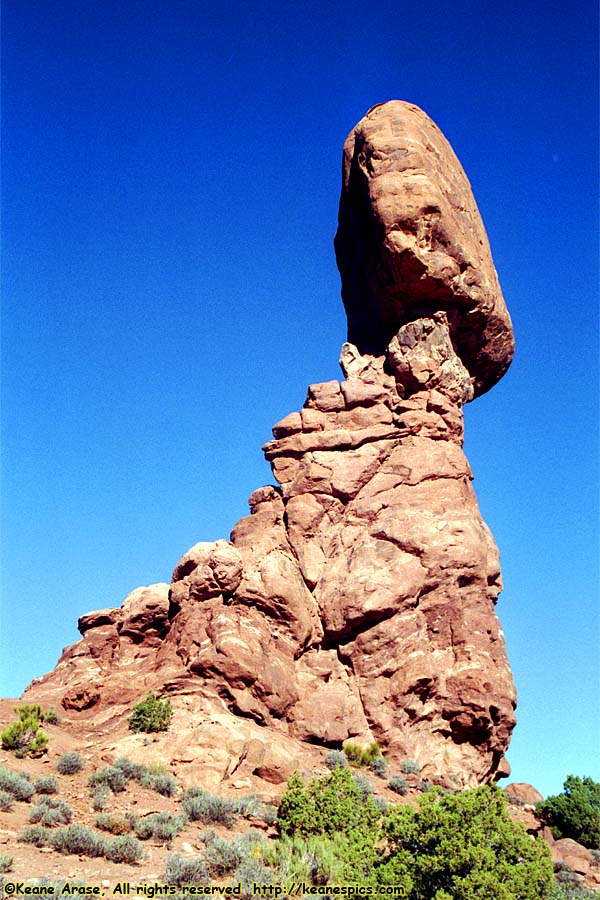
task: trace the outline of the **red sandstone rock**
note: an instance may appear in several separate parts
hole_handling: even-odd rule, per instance
[[[508,798],[514,798],[526,804],[535,806],[539,802],[543,801],[543,795],[534,787],[526,783],[510,783],[503,789]]]
[[[579,843],[569,838],[562,838],[555,841],[550,847],[553,859],[565,863],[575,872],[585,877],[589,875],[591,870],[594,865],[594,860],[590,851]]]
[[[461,416],[454,387],[440,381],[434,390],[419,390],[407,401],[391,386],[381,364],[379,386],[371,380],[378,366],[362,364],[358,353],[352,355],[355,374],[338,388],[311,389],[310,404],[322,397],[344,399],[343,409],[312,410],[324,419],[298,418],[304,430],[282,429],[266,449],[282,486],[262,488],[251,496],[251,514],[234,527],[231,540],[197,544],[176,564],[167,602],[165,585],[133,592],[120,609],[83,616],[84,639],[64,655],[55,673],[73,692],[92,680],[101,689],[103,706],[112,698],[133,699],[131,671],[143,668],[147,684],[161,688],[178,671],[186,674],[184,691],[215,698],[233,713],[301,740],[336,746],[351,738],[366,742],[377,739],[390,758],[416,758],[426,776],[453,775],[468,784],[492,777],[500,766],[513,724],[514,691],[494,606],[501,584],[496,547],[479,513],[471,484],[472,473],[461,449]],[[348,415],[380,409],[391,417],[384,429]],[[462,378],[459,366],[453,370],[457,384]],[[364,372],[370,380],[363,383],[356,371]]]
[[[255,490],[250,499],[250,514],[235,525],[230,540],[195,544],[175,566],[171,583],[134,590],[121,607],[88,614],[79,620],[83,639],[64,652],[54,672],[30,686],[27,697],[43,698],[107,724],[126,715],[133,703],[151,689],[172,695],[178,731],[172,759],[184,761],[201,747],[212,777],[229,777],[239,770],[278,784],[298,763],[304,742],[335,748],[349,738],[367,743],[377,739],[388,758],[415,758],[425,776],[452,778],[452,783],[475,784],[507,771],[504,755],[514,723],[515,696],[501,629],[493,609],[502,586],[497,549],[477,507],[470,468],[462,450],[462,404],[499,378],[511,355],[510,327],[480,221],[463,172],[436,127],[413,106],[392,104],[366,116],[347,148],[343,204],[351,203],[358,177],[369,200],[364,229],[368,245],[354,250],[365,271],[348,264],[348,248],[356,241],[355,218],[342,208],[337,245],[351,332],[362,348],[385,335],[375,354],[347,342],[340,359],[346,380],[310,386],[304,408],[281,419],[264,449],[278,485]],[[385,324],[382,332],[360,331],[372,315]],[[359,300],[366,278],[374,294]]]
[[[99,627],[103,625],[114,625],[120,615],[120,609],[108,608],[91,612],[80,616],[78,620],[78,629],[83,636],[89,629]]]
[[[381,355],[400,326],[423,311],[446,310],[452,321],[452,339],[462,360],[471,375],[476,395],[490,388],[504,373],[513,355],[512,329],[493,264],[487,238],[467,177],[453,151],[439,129],[422,110],[410,103],[393,101],[373,107],[350,133],[344,146],[343,181],[335,251],[342,279],[342,293],[348,317],[348,339],[364,352]]]
[[[74,690],[64,695],[62,699],[62,705],[65,710],[72,710],[79,711],[87,709],[94,706],[98,703],[100,696],[98,692],[90,691],[84,688],[80,690]]]

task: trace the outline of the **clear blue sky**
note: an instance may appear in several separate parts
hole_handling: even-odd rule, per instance
[[[178,559],[195,541],[227,537],[253,489],[273,480],[260,450],[276,421],[302,405],[308,383],[340,377],[337,360],[346,329],[333,250],[343,140],[369,107],[392,97],[422,106],[446,133],[468,173],[486,225],[517,338],[517,358],[503,382],[467,409],[467,447],[481,508],[501,549],[505,586],[498,608],[519,693],[518,723],[510,753],[514,780],[530,781],[546,793],[559,791],[567,773],[600,777],[597,524],[597,10],[594,2],[383,2],[209,3],[204,0],[5,0],[3,22],[3,526],[1,695],[16,696],[32,678],[53,668],[62,647],[77,640],[76,617],[87,610],[116,605],[137,585],[168,580]]]

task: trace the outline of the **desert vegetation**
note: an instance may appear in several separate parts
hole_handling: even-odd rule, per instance
[[[570,774],[565,781],[563,791],[560,795],[551,796],[536,805],[536,813],[541,820],[549,826],[555,838],[567,837],[575,840],[591,850],[600,849],[600,783],[594,781],[589,777],[579,778]]]
[[[71,824],[64,828],[54,829],[39,825],[34,825],[24,829],[19,836],[19,840],[26,843],[32,843],[37,847],[49,847],[61,853],[93,857],[102,857],[115,862],[136,863],[144,856],[142,844],[134,837],[128,834],[108,839],[92,829],[80,824]]]
[[[52,710],[45,713],[39,705],[24,705],[13,709],[18,718],[1,731],[0,740],[3,748],[14,752],[16,758],[22,758],[29,755],[33,757],[38,756],[46,751],[48,736],[40,727],[45,720],[50,724],[57,723],[56,713]]]
[[[144,764],[122,757],[96,769],[78,753],[62,754],[55,767],[59,775],[34,776],[6,767],[0,768],[0,812],[10,813],[17,807],[27,810],[27,822],[18,835],[18,844],[83,859],[103,859],[141,872],[152,848],[163,848],[161,879],[176,886],[211,883],[240,884],[242,896],[251,897],[254,884],[278,885],[303,882],[308,886],[359,883],[373,888],[398,885],[409,900],[599,900],[599,895],[584,886],[580,877],[564,863],[552,863],[546,842],[532,838],[510,818],[505,794],[496,787],[486,786],[464,791],[446,791],[427,782],[425,791],[417,764],[405,759],[398,767],[402,771],[381,782],[371,763],[383,757],[372,749],[355,750],[329,751],[323,759],[329,774],[309,777],[296,773],[289,780],[277,808],[249,795],[234,798],[214,795],[200,787],[183,788],[161,762]],[[539,804],[538,816],[552,827],[594,843],[598,811],[597,785],[589,779],[567,778],[564,794]],[[78,774],[81,785],[88,784],[95,815],[84,820],[60,794]],[[160,810],[139,809],[137,797],[143,788],[145,798],[154,794],[169,806]],[[7,854],[0,859],[0,872],[13,871],[13,857]],[[104,809],[96,809],[100,793]]]
[[[62,754],[56,764],[56,769],[60,774],[69,775],[73,775],[79,772],[84,768],[85,763],[81,754],[75,751],[72,751]]]
[[[28,801],[35,792],[35,788],[31,782],[30,777],[25,773],[21,773],[13,770],[7,767],[0,767],[0,790],[14,799],[18,801]]]
[[[484,787],[455,794],[445,794],[437,788],[423,795],[418,805],[393,805],[382,815],[370,795],[365,795],[345,768],[336,768],[325,778],[305,784],[298,775],[291,778],[279,808],[278,824],[285,841],[279,845],[279,863],[286,854],[286,863],[299,872],[304,859],[305,875],[310,877],[308,860],[313,859],[312,870],[317,878],[377,885],[403,886],[409,898],[447,898],[503,900],[537,900],[546,896],[552,884],[552,865],[547,845],[540,840],[532,841],[521,826],[514,824],[509,817],[504,796],[498,788]]]
[[[406,779],[403,775],[394,775],[388,783],[389,788],[399,795],[403,796],[407,794],[409,790],[408,783]]]
[[[63,800],[43,795],[31,811],[29,815],[29,822],[40,825],[50,827],[60,824],[69,824],[73,816],[73,811]]]
[[[173,712],[171,703],[169,699],[158,699],[151,690],[144,700],[135,705],[132,713],[128,720],[129,729],[135,732],[152,733],[166,731],[170,724]]]

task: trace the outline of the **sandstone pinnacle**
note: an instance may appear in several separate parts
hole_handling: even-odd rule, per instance
[[[313,748],[340,748],[344,741],[378,742],[389,760],[414,759],[425,777],[468,786],[508,773],[504,757],[514,723],[515,694],[495,605],[502,586],[497,548],[477,506],[470,466],[464,454],[462,405],[496,383],[512,357],[512,332],[484,230],[464,172],[442,134],[419,108],[394,100],[370,111],[351,133],[344,147],[344,173],[336,247],[350,337],[340,353],[344,380],[311,385],[303,408],[278,421],[264,450],[276,482],[251,494],[249,515],[236,524],[229,540],[195,543],[175,567],[170,584],[134,590],[121,606],[80,617],[81,640],[64,652],[55,670],[29,687],[26,697],[61,705],[68,715],[102,723],[107,733],[148,689],[171,695],[174,709],[175,758],[192,763],[199,757],[215,784],[235,774],[281,783]]]

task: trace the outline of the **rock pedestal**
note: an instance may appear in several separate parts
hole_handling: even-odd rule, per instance
[[[80,618],[81,641],[64,653],[57,668],[29,691],[58,697],[64,708],[91,716],[116,701],[136,699],[149,688],[203,699],[232,720],[247,720],[276,742],[338,747],[347,739],[365,743],[377,740],[390,760],[415,759],[426,777],[445,776],[458,785],[478,783],[507,772],[504,756],[514,722],[515,695],[501,630],[493,608],[502,586],[496,546],[478,510],[470,467],[464,455],[462,405],[494,384],[512,357],[512,332],[482,224],[463,170],[437,127],[417,107],[397,101],[372,109],[350,135],[344,148],[344,176],[336,247],[350,332],[340,358],[345,380],[310,386],[304,407],[280,420],[264,450],[277,484],[258,489],[250,498],[250,515],[235,525],[230,540],[195,544],[176,565],[171,583],[133,592],[120,609],[103,610]]]

